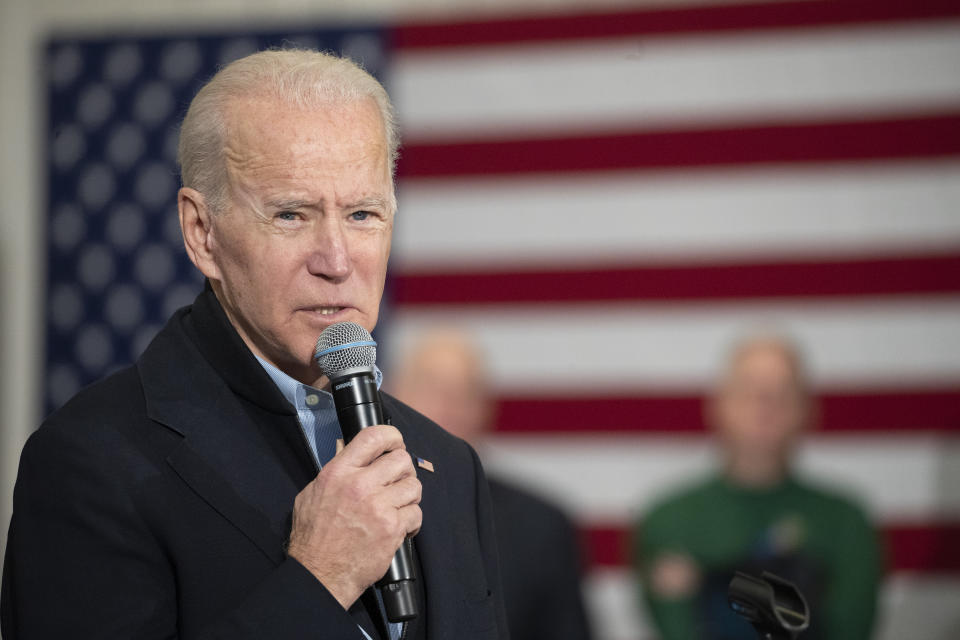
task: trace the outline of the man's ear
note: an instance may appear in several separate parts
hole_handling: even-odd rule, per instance
[[[187,254],[196,267],[208,278],[212,280],[220,280],[219,269],[214,259],[214,242],[213,237],[212,214],[209,209],[202,194],[194,189],[185,187],[178,191],[178,210],[181,229]]]

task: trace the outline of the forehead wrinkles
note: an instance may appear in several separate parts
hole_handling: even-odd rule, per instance
[[[375,195],[366,192],[371,187],[386,186],[388,200],[393,196],[383,125],[374,102],[331,103],[327,108],[305,109],[272,100],[250,98],[232,101],[227,111],[224,156],[231,185],[254,187],[258,181],[266,186],[276,181],[301,181],[306,185],[328,174],[336,177],[338,170],[356,178],[354,186],[365,193],[341,193],[347,200]],[[381,165],[385,184],[363,183],[365,176],[370,176],[369,167]]]
[[[263,116],[263,110],[247,110],[232,114],[225,142],[224,156],[229,170],[239,173],[247,173],[251,171],[276,168],[282,171],[287,171],[299,165],[298,159],[303,157],[309,144],[319,138],[318,134],[310,128],[299,127],[288,117],[281,115],[272,123]]]

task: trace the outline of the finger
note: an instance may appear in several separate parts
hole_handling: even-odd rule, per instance
[[[404,448],[403,437],[395,427],[388,425],[377,425],[362,429],[344,448],[337,457],[344,463],[359,467],[365,467],[386,452]]]
[[[419,480],[415,477],[408,477],[385,488],[383,495],[385,503],[394,508],[400,508],[411,505],[419,504],[422,496],[422,486]]]
[[[422,525],[422,511],[419,505],[409,505],[398,509],[398,515],[406,533],[407,537],[415,536],[419,531]]]
[[[416,472],[409,454],[405,450],[397,449],[383,455],[371,463],[368,468],[370,481],[376,483],[377,486],[386,486],[407,478],[416,476]]]

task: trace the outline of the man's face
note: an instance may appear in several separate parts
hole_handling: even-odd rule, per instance
[[[794,364],[788,353],[778,345],[761,343],[747,347],[736,357],[715,401],[713,421],[729,455],[740,459],[767,460],[780,464],[785,463],[787,457],[808,419],[808,403]]]
[[[402,364],[399,375],[395,377],[397,397],[430,418],[451,433],[477,446],[491,419],[489,403],[482,367],[477,357],[468,346],[456,337],[438,336],[407,355],[407,361]]]
[[[384,285],[393,222],[392,189],[383,124],[373,100],[332,104],[320,110],[304,111],[270,99],[237,99],[227,111],[228,132],[225,147],[229,192],[228,210],[212,218],[210,246],[215,266],[208,275],[227,314],[251,350],[302,382],[319,385],[320,373],[313,363],[314,344],[321,331],[334,322],[353,321],[370,330],[375,326]]]

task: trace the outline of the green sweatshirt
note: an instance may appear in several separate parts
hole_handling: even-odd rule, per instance
[[[641,590],[653,622],[663,640],[756,640],[752,626],[728,609],[725,592],[735,569],[758,575],[764,569],[796,583],[807,599],[811,613],[811,625],[799,640],[867,640],[871,632],[881,571],[881,557],[877,536],[862,510],[846,498],[802,484],[792,477],[773,489],[753,490],[737,487],[718,476],[662,500],[637,524],[634,553],[642,583]]]

